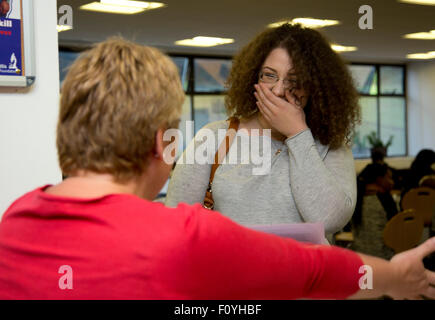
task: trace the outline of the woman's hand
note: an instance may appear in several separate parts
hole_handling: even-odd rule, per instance
[[[291,137],[308,128],[306,123],[305,114],[301,105],[299,98],[288,92],[288,90],[285,91],[285,99],[278,97],[265,85],[260,83],[255,85],[256,92],[254,94],[257,100],[257,105],[261,113],[274,129],[287,137]]]

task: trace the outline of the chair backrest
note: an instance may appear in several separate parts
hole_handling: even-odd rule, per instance
[[[394,216],[386,225],[384,229],[383,236],[385,245],[393,249],[397,253],[410,249],[418,245],[422,238],[424,226],[422,217],[416,214],[415,209],[410,209],[401,212]]]
[[[433,189],[435,189],[435,174],[431,175],[427,175],[422,178],[419,183],[420,188],[421,187],[425,187]]]
[[[434,213],[435,203],[435,190],[430,188],[424,187],[419,187],[410,190],[403,196],[402,205],[403,210],[411,209],[415,209],[417,215],[423,216],[424,225],[432,225],[432,217]]]

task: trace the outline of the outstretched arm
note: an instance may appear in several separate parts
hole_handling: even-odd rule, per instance
[[[422,262],[423,257],[435,251],[435,237],[417,248],[397,255],[389,262],[382,259],[364,255],[333,246],[304,244],[290,239],[255,231],[239,225],[218,213],[207,211],[198,206],[190,207],[182,204],[179,208],[182,213],[178,215],[184,229],[185,240],[179,244],[184,250],[178,255],[171,257],[177,265],[177,269],[171,280],[171,285],[180,286],[194,299],[298,299],[302,298],[327,299],[342,299],[350,297],[356,299],[381,297],[387,295],[393,298],[417,299],[421,295],[435,299],[435,288],[430,286],[435,284],[435,273],[424,269]],[[360,269],[364,266],[371,266],[374,285],[364,290],[361,283],[366,275]],[[187,285],[185,279],[191,279]]]

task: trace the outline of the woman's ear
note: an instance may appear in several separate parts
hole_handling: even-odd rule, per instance
[[[155,141],[154,146],[152,152],[152,156],[155,158],[159,160],[163,160],[163,157],[165,145],[163,140],[164,130],[160,128],[161,129],[158,129],[155,135]]]

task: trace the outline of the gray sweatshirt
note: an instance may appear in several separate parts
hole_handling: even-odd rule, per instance
[[[238,163],[220,165],[216,171],[212,187],[215,209],[235,221],[243,225],[319,222],[323,223],[327,235],[337,232],[349,221],[353,213],[356,201],[356,176],[353,157],[350,148],[344,146],[336,150],[331,150],[314,139],[310,130],[308,129],[282,142],[271,139],[270,151],[259,145],[260,152],[270,152],[270,171],[266,174],[253,174],[253,168],[259,165],[243,161],[243,144],[233,142],[227,156],[238,158]],[[187,153],[201,145],[197,138],[201,135],[201,129],[180,158],[170,180],[166,201],[166,205],[174,207],[182,201],[189,204],[202,203],[208,184],[211,168],[211,164],[181,164]],[[219,121],[211,123],[204,127],[213,131],[218,137],[218,129],[228,129],[228,121]],[[212,158],[223,137],[216,140]],[[239,130],[236,139],[245,134]]]

